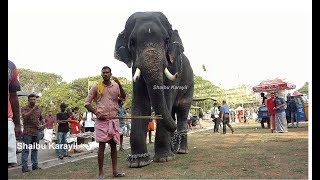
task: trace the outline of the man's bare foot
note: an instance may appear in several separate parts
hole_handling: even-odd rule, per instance
[[[101,175],[100,173],[98,179],[101,179],[99,180],[105,179],[104,174],[105,173],[101,173]]]

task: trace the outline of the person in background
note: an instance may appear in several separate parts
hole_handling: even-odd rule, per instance
[[[234,123],[235,123],[235,115],[236,117],[235,110],[233,109],[230,110],[231,122]]]
[[[21,90],[20,84],[18,79],[18,70],[15,65],[12,61],[8,60],[8,167],[10,167],[14,166],[17,162],[17,158],[16,153],[17,149],[16,144],[16,139],[20,139],[22,135],[20,117],[20,107],[17,92]]]
[[[156,119],[151,119],[148,124],[148,129],[147,133],[148,131],[149,143],[153,143],[151,137],[152,139],[152,131],[156,130],[155,129],[155,127]],[[153,111],[151,114],[151,116],[155,116],[155,112]]]
[[[56,115],[57,123],[59,124],[58,126],[57,139],[57,143],[59,146],[60,147],[56,149],[56,151],[58,158],[62,159],[65,157],[70,157],[72,156],[68,155],[67,148],[67,134],[69,131],[69,126],[70,118],[69,113],[66,111],[67,105],[68,104],[62,103],[60,105],[60,112]]]
[[[285,98],[280,97],[278,92],[275,92],[275,98],[274,102],[275,106],[274,108],[276,112],[275,117],[275,125],[276,125],[275,129],[277,133],[281,133],[288,132],[287,127],[286,113],[285,110],[286,103],[284,99]]]
[[[82,116],[79,112],[79,107],[74,107],[73,112],[73,113],[70,117],[70,122],[71,134],[76,134],[80,133],[81,128],[80,125],[80,121],[82,120]]]
[[[299,122],[297,116],[297,108],[296,103],[294,97],[295,96],[290,96],[290,99],[288,105],[288,111],[289,111],[291,116],[291,120],[292,128],[294,128],[295,127],[294,125],[294,121],[296,121],[296,127],[297,129],[299,125]]]
[[[127,129],[126,136],[129,137],[130,137],[131,129],[131,119],[127,119],[126,122]],[[127,109],[126,107],[126,116],[130,117],[131,116],[129,112],[130,112],[128,107]]]
[[[44,136],[44,140],[46,144],[50,143],[52,142],[53,130],[55,122],[56,121],[54,116],[52,114],[52,110],[49,110],[47,115],[44,120],[45,120],[46,126],[45,124]]]
[[[267,123],[267,127],[270,128],[270,118],[261,118],[261,122],[259,123],[261,123],[261,127],[264,128],[265,128],[264,123],[266,122]],[[266,98],[265,93],[261,92],[260,94],[262,99],[261,105],[264,106],[266,105],[266,101],[267,97]]]
[[[226,100],[223,100],[222,103],[222,105],[220,109],[221,118],[223,122],[223,134],[226,134],[226,124],[229,127],[232,132],[233,135],[234,131],[234,130],[230,124],[230,115],[229,117],[230,112],[229,107],[226,102]]]
[[[266,101],[266,105],[268,109],[270,117],[269,120],[270,118],[270,125],[271,133],[273,133],[275,129],[275,113],[276,113],[274,108],[275,106],[274,104],[275,94],[276,93],[272,92],[271,93],[270,99],[269,97]]]
[[[88,111],[84,113],[83,114],[83,119],[84,123],[83,121],[84,131],[87,132],[94,132],[95,121],[96,115],[89,111]]]
[[[44,119],[42,118],[40,106],[36,105],[37,95],[33,94],[29,94],[31,95],[28,95],[28,105],[25,106],[21,108],[21,112],[23,120],[23,140],[24,144],[28,146],[33,145],[39,144],[39,140],[38,131],[42,122],[44,123]],[[21,158],[21,162],[22,170],[23,173],[31,171],[28,168],[28,164],[29,148],[23,146]],[[34,148],[31,148],[31,152],[32,170],[42,169],[38,166],[38,150],[36,147],[32,147]]]
[[[213,120],[212,120],[214,123],[214,133],[218,132],[219,127],[220,123],[219,110],[219,106],[218,108],[217,103],[214,103],[214,105],[212,109],[211,110],[211,118],[213,118]]]
[[[204,114],[203,115],[203,110],[201,107],[199,110],[199,115],[198,113],[199,119],[198,123],[199,127],[199,128],[203,128],[202,125],[202,121]]]
[[[126,95],[119,80],[113,76],[113,81],[111,81],[111,68],[105,65],[101,70],[101,77],[104,79],[97,84],[92,86],[85,100],[84,106],[88,111],[93,112],[96,116],[95,126],[96,140],[99,144],[98,157],[99,175],[99,179],[104,179],[104,172],[103,168],[104,162],[105,146],[107,142],[110,147],[111,151],[112,171],[113,177],[124,177],[125,173],[118,172],[117,167],[117,150],[116,145],[120,143],[119,120],[120,119],[116,118],[118,111],[118,100],[125,100]],[[91,104],[93,100],[96,105],[96,109]]]
[[[127,130],[126,125],[126,120],[127,119],[119,118],[120,134],[120,145],[119,150],[124,150],[123,147],[123,139],[124,133],[125,135]],[[120,100],[118,100],[118,106],[119,104],[118,110],[118,114],[116,115],[121,116],[125,116],[126,114],[125,110],[123,106],[124,102]]]
[[[261,92],[260,95],[262,99],[262,100],[261,104],[264,105],[265,105],[265,101],[267,98],[265,95],[265,93]]]

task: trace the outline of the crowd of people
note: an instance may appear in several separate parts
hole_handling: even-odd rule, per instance
[[[23,143],[21,159],[21,167],[23,173],[31,171],[28,167],[28,158],[31,149],[31,154],[32,170],[37,170],[42,168],[38,166],[38,150],[37,145],[42,138],[46,144],[52,142],[54,133],[57,139],[56,144],[58,145],[56,151],[58,158],[70,157],[67,146],[67,138],[68,134],[77,134],[83,132],[95,132],[95,140],[99,145],[98,155],[99,179],[104,177],[103,163],[104,161],[104,151],[106,142],[110,145],[111,151],[112,173],[114,177],[122,177],[126,174],[117,170],[117,152],[116,145],[120,143],[120,150],[123,149],[122,144],[124,135],[129,136],[130,132],[130,120],[116,118],[119,116],[126,116],[127,112],[123,107],[123,103],[126,97],[126,95],[118,79],[113,77],[111,82],[111,68],[105,65],[101,71],[102,81],[92,87],[87,96],[84,103],[87,112],[81,114],[78,107],[74,107],[70,113],[67,109],[68,105],[64,103],[60,103],[60,111],[55,116],[50,109],[48,113],[44,118],[41,107],[37,105],[37,98],[40,98],[35,94],[28,95],[28,104],[21,108],[21,113],[23,128],[20,119],[20,107],[17,92],[21,90],[19,79],[18,69],[12,61],[8,60],[8,168],[17,163],[17,139],[22,139]]]
[[[268,108],[269,116],[266,121],[268,122],[268,128],[270,128],[272,133],[276,132],[277,133],[283,133],[288,132],[288,128],[287,113],[289,113],[289,117],[292,125],[292,128],[297,128],[299,125],[299,121],[297,117],[297,106],[293,96],[288,96],[288,100],[286,102],[283,97],[279,96],[279,92],[270,92],[270,97],[266,99],[266,100],[262,102],[262,105],[264,105]],[[294,122],[296,122],[296,126],[295,127]],[[287,108],[287,112],[286,114],[286,110]]]

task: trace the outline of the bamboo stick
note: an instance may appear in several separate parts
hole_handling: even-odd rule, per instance
[[[107,119],[146,119],[150,120],[151,119],[163,119],[160,115],[158,116],[103,116]]]

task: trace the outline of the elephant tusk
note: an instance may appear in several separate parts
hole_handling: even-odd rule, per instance
[[[138,80],[141,74],[141,70],[138,68],[137,67],[135,73],[133,77],[133,82],[136,82],[137,78]]]
[[[165,68],[164,73],[169,80],[174,81],[177,79],[177,75],[179,75],[177,73],[174,75],[171,74],[167,68]]]

